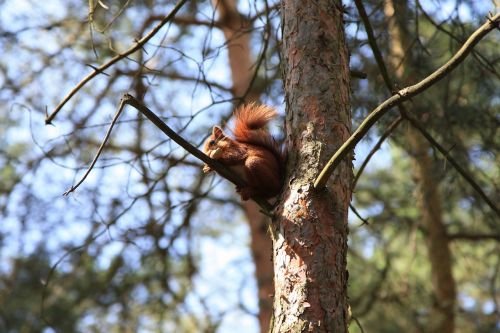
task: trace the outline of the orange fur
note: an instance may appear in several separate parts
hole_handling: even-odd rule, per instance
[[[269,132],[264,128],[277,114],[273,108],[265,105],[258,105],[254,103],[240,107],[235,113],[235,125],[232,131],[234,139],[229,138],[217,125],[213,129],[212,134],[207,140],[204,146],[204,152],[209,156],[219,161],[244,178],[248,185],[245,188],[236,188],[243,200],[247,200],[251,197],[257,195],[268,199],[276,195],[281,191],[284,168],[284,158],[279,146]],[[204,165],[204,172],[209,172],[210,168]]]

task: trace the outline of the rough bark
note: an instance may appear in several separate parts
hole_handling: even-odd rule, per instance
[[[409,153],[412,159],[412,172],[417,185],[416,194],[422,225],[427,229],[427,237],[426,241],[431,270],[431,277],[434,296],[434,302],[429,321],[429,332],[454,333],[454,308],[456,296],[456,289],[452,271],[452,262],[448,237],[446,227],[443,221],[443,215],[441,203],[442,197],[439,190],[439,180],[436,176],[434,163],[431,155],[432,147],[416,129],[410,128],[406,135]],[[408,22],[408,9],[405,2],[388,0],[385,4],[385,13],[388,18],[391,45],[390,52],[390,62],[400,83],[407,85],[412,77],[412,68],[417,65],[411,60],[410,49],[411,38],[406,29]],[[418,101],[413,101],[413,106],[418,109]]]
[[[233,94],[240,102],[250,102],[258,99],[258,95],[249,87],[253,74],[253,66],[250,45],[250,26],[246,19],[238,12],[235,0],[214,0],[213,3],[219,15],[219,22],[227,42],[228,57],[233,85]],[[261,333],[268,331],[272,312],[271,296],[273,292],[272,242],[267,230],[267,217],[261,213],[259,207],[252,201],[245,201],[243,205],[251,233],[251,250],[255,268],[255,277],[257,282],[259,305],[258,318]]]
[[[347,332],[348,319],[346,254],[347,250],[347,212],[351,194],[352,164],[350,159],[342,162],[323,190],[314,190],[313,183],[319,172],[334,152],[350,136],[351,118],[349,104],[349,81],[348,58],[343,28],[342,6],[340,1],[319,0],[314,2],[297,0],[284,0],[282,10],[284,74],[287,113],[286,117],[287,141],[289,155],[287,179],[281,203],[277,210],[277,218],[273,225],[275,238],[274,246],[275,290],[273,313],[272,332]]]

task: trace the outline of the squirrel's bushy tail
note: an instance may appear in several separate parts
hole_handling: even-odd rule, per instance
[[[277,116],[277,113],[274,108],[266,105],[258,105],[254,103],[251,103],[240,107],[236,110],[235,115],[236,121],[233,133],[237,141],[261,145],[268,147],[269,140],[273,141],[272,138],[267,130],[263,129],[271,120]]]
[[[265,105],[260,105],[255,103],[251,103],[240,107],[236,110],[235,115],[236,119],[233,134],[237,141],[251,144],[261,146],[271,151],[277,159],[281,170],[280,174],[284,174],[284,169],[286,158],[286,150],[280,148],[280,146],[265,127],[271,120],[277,116],[277,112],[273,107]]]

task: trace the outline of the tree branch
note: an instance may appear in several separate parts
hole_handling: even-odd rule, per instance
[[[165,24],[169,22],[187,1],[188,0],[180,0],[175,6],[170,13],[165,16],[163,20],[159,23],[145,36],[136,42],[135,45],[124,52],[115,56],[107,62],[97,68],[80,81],[63,99],[56,107],[51,114],[46,116],[45,124],[51,124],[51,123],[57,114],[62,108],[82,87],[96,76],[119,61],[134,53],[143,47]]]
[[[90,173],[91,169],[92,170],[96,163],[103,150],[103,149],[109,138],[112,130],[119,117],[122,112],[124,106],[121,102],[118,110],[113,118],[113,119],[99,148],[96,154],[96,155],[88,168],[78,183],[74,185],[62,195],[67,196],[78,188],[85,180]]]
[[[352,185],[353,190],[354,190],[360,177],[364,170],[367,165],[375,153],[379,150],[386,138],[390,136],[395,129],[399,126],[403,119],[401,116],[398,116],[388,127],[384,133],[381,136],[377,142],[373,147],[359,168],[354,178]]]
[[[444,77],[459,65],[466,57],[477,43],[492,30],[498,27],[500,20],[500,14],[496,14],[494,17],[489,17],[487,22],[484,24],[471,35],[458,52],[445,64],[433,73],[418,83],[400,90],[396,94],[385,101],[372,111],[366,118],[358,128],[342,146],[337,151],[327,163],[315,181],[314,186],[317,189],[323,188],[331,175],[342,159],[346,157],[366,134],[373,125],[388,111],[393,107],[398,105],[407,100],[424,91]]]
[[[133,107],[143,114],[165,134],[191,154],[210,166],[210,168],[214,170],[223,177],[240,187],[245,187],[246,185],[245,181],[224,166],[219,162],[211,158],[192,145],[174,131],[154,113],[133,96],[129,94],[125,94],[121,99],[117,113],[115,115],[103,141],[91,164],[79,182],[64,193],[64,195],[67,195],[74,191],[82,184],[89,174],[97,161],[105,145],[109,138],[111,131],[119,116],[122,112],[125,106],[129,105]],[[263,210],[263,213],[270,216],[273,206],[264,199],[259,197],[251,197]]]
[[[416,1],[417,8],[421,11],[424,17],[437,29],[450,37],[459,43],[464,42],[460,38],[456,36],[451,32],[443,28],[443,23],[440,24],[434,21],[432,17],[427,13],[420,3],[420,1]],[[481,65],[493,74],[500,79],[500,73],[496,70],[495,65],[490,62],[487,58],[477,51],[473,50],[472,52],[472,56],[475,57],[479,64]]]
[[[381,74],[386,84],[391,92],[392,94],[393,86],[389,76],[388,71],[383,59],[382,54],[379,49],[377,43],[372,27],[370,23],[368,15],[361,0],[354,0],[359,14],[363,22],[364,27],[367,34],[368,40]]]
[[[417,118],[407,111],[403,104],[398,105],[401,116],[399,120],[403,117],[409,121],[428,141],[432,145],[437,148],[452,165],[461,175],[476,191],[487,204],[500,216],[499,209],[474,180],[472,176],[464,169],[460,165],[430,134],[420,122]],[[382,55],[378,46],[368,17],[363,4],[361,0],[355,0],[358,11],[363,21],[369,42],[381,73],[388,90],[392,92],[393,86],[383,59]],[[355,186],[360,174],[373,154],[380,146],[386,137],[396,128],[398,124],[393,123],[380,139],[363,163],[353,183],[353,187]]]
[[[362,225],[361,223],[360,227],[364,225],[369,225],[369,221],[361,216],[361,215],[355,207],[355,206],[350,203],[349,206],[351,210],[362,222]]]

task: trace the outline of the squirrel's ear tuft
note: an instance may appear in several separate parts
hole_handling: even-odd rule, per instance
[[[225,136],[221,128],[217,126],[214,126],[213,128],[212,135],[219,139],[225,137]]]

